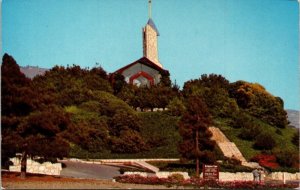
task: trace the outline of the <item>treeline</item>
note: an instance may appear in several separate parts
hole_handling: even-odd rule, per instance
[[[56,66],[41,76],[37,76],[31,80],[25,77],[13,57],[4,54],[1,67],[2,77],[1,99],[2,103],[1,121],[2,129],[2,164],[10,157],[14,157],[16,152],[21,152],[25,155],[33,156],[37,155],[47,158],[52,158],[68,156],[71,151],[83,149],[90,152],[135,153],[149,150],[153,143],[145,140],[141,135],[140,131],[142,124],[135,110],[137,108],[154,110],[152,108],[168,108],[167,113],[179,118],[187,112],[190,98],[196,96],[202,100],[212,118],[230,118],[234,125],[245,125],[243,121],[239,123],[237,118],[252,116],[258,118],[275,127],[283,128],[288,124],[286,113],[283,108],[283,102],[279,97],[275,97],[266,91],[261,85],[240,81],[231,83],[222,76],[213,74],[209,75],[202,75],[199,79],[187,81],[181,91],[176,84],[172,84],[168,73],[162,73],[162,79],[159,84],[151,87],[137,87],[126,83],[122,75],[110,75],[100,67],[89,69],[83,69],[78,66],[66,67]]]

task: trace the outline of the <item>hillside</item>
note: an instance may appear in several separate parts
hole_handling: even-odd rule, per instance
[[[296,129],[288,127],[287,114],[283,107],[284,103],[282,99],[271,94],[260,84],[241,81],[231,83],[221,75],[211,74],[186,82],[181,91],[176,84],[172,84],[169,75],[163,76],[160,84],[149,87],[138,87],[126,83],[122,75],[109,75],[100,67],[89,69],[83,69],[78,66],[66,67],[56,66],[44,74],[30,79],[20,72],[20,68],[12,57],[5,53],[1,67],[2,75],[1,117],[2,135],[2,164],[16,153],[24,150],[23,145],[27,144],[31,156],[42,156],[48,159],[55,159],[59,157],[98,158],[169,158],[180,157],[178,145],[183,135],[183,140],[188,139],[189,143],[181,146],[190,153],[194,145],[194,131],[190,131],[184,136],[184,131],[188,131],[208,118],[213,125],[220,128],[230,141],[233,141],[248,160],[260,154],[276,157],[278,164],[287,167],[292,167],[297,160],[299,133],[297,137]],[[207,114],[195,123],[190,124],[181,120],[187,115],[189,109],[196,102],[201,102],[201,106],[196,109],[205,108]],[[214,142],[210,142],[211,151],[202,155],[207,156],[207,160],[214,159],[223,159],[214,147]],[[155,112],[147,112],[155,108],[165,108],[169,111]],[[198,145],[207,146],[204,136]],[[186,130],[181,128],[183,123],[187,123]],[[142,110],[146,112],[140,112],[135,110]],[[203,133],[209,137],[209,133]]]
[[[296,110],[288,110],[290,109],[286,110],[288,115],[288,120],[290,121],[290,125],[296,127],[296,128],[300,128],[300,112]]]

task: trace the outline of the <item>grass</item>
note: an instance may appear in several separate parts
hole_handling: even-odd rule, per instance
[[[243,140],[237,136],[241,133],[241,128],[234,128],[228,125],[228,120],[219,118],[215,120],[216,125],[217,125],[230,141],[234,142],[241,152],[246,159],[248,160],[257,154],[261,153],[262,151],[261,150],[257,150],[253,148],[254,141]],[[255,119],[255,122],[261,126],[262,130],[262,132],[266,132],[271,133],[277,144],[277,146],[273,149],[280,149],[284,150],[288,149],[293,151],[298,152],[298,147],[294,145],[291,141],[293,136],[296,131],[296,129],[295,128],[287,127],[282,129],[274,127],[263,122],[261,120]],[[281,134],[276,133],[276,130],[281,132]]]
[[[149,146],[149,150],[134,154],[114,154],[107,150],[95,153],[90,153],[87,151],[82,149],[77,145],[73,146],[72,151],[70,156],[73,157],[88,159],[129,158],[181,158],[177,150],[178,143],[181,139],[178,130],[177,123],[179,119],[178,117],[171,116],[164,112],[139,112],[138,115],[142,123],[141,134],[145,141]],[[243,155],[248,161],[257,154],[261,153],[261,150],[257,150],[253,148],[254,141],[243,140],[237,136],[241,133],[241,128],[237,129],[230,126],[228,123],[230,123],[228,119],[223,119],[219,118],[215,120],[216,126],[222,130],[229,140],[235,143]],[[256,119],[257,124],[261,126],[263,130],[272,134],[277,143],[277,147],[274,148],[284,150],[288,149],[293,151],[298,152],[298,147],[292,144],[291,141],[296,129],[288,127],[283,129],[276,128],[265,123],[260,120]],[[78,113],[80,109],[73,107],[67,107],[67,111],[71,113]]]
[[[179,158],[180,156],[177,150],[178,143],[181,138],[178,131],[177,126],[178,117],[171,116],[164,112],[139,112],[138,115],[142,123],[141,131],[140,131],[143,138],[150,145],[149,150],[133,154],[114,154],[107,150],[101,152],[91,153],[87,151],[82,149],[77,145],[73,145],[71,150],[70,157],[74,157],[86,159],[103,159],[134,158]],[[78,111],[72,107],[67,111],[74,112]]]

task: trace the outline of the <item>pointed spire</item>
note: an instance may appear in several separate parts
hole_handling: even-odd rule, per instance
[[[152,15],[152,1],[150,0],[148,2],[148,9],[149,19],[151,19]]]

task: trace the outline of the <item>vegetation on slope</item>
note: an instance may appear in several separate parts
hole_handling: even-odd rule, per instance
[[[295,166],[295,155],[298,151],[299,134],[295,129],[289,128],[286,113],[283,108],[283,101],[269,93],[259,84],[242,81],[231,83],[219,74],[203,75],[198,79],[187,81],[180,92],[178,85],[172,85],[168,73],[163,73],[162,82],[155,86],[138,88],[126,83],[121,75],[109,75],[101,68],[85,69],[75,66],[65,68],[57,66],[46,72],[44,76],[38,76],[31,80],[25,77],[20,71],[19,67],[11,56],[5,54],[1,68],[2,72],[2,114],[2,162],[6,161],[17,152],[21,152],[25,150],[22,145],[27,143],[29,156],[40,155],[48,158],[65,156],[87,158],[170,158],[179,157],[178,146],[181,140],[178,130],[178,121],[187,111],[187,101],[191,96],[195,96],[203,100],[212,116],[215,125],[221,129],[231,141],[235,142],[243,154],[248,160],[259,154],[276,155],[277,161],[281,166],[290,167]],[[49,142],[50,138],[52,143],[47,143],[55,146],[52,152],[38,145],[40,141]],[[158,112],[137,112],[135,108],[140,108],[144,110],[152,110],[157,107],[162,108],[168,108],[168,111]]]

